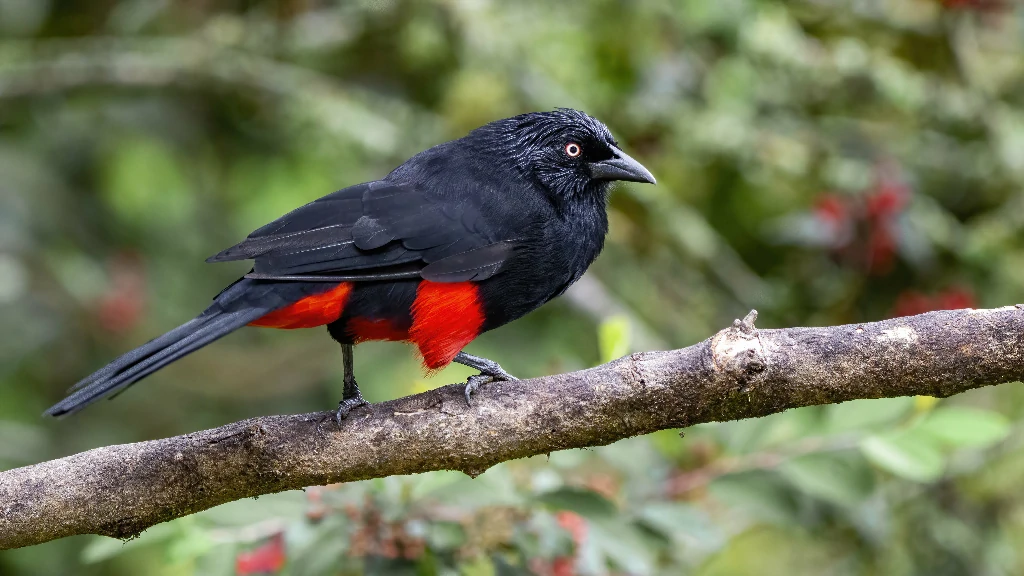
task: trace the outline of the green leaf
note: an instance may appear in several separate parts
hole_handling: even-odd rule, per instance
[[[523,497],[516,488],[512,477],[507,466],[498,464],[476,478],[471,478],[459,472],[451,474],[443,472],[439,474],[437,484],[428,490],[421,490],[413,487],[412,496],[418,501],[436,502],[456,505],[468,509],[499,505],[521,505]]]
[[[714,480],[709,487],[710,492],[716,499],[753,516],[770,522],[786,525],[799,523],[797,505],[791,490],[774,472],[755,470],[727,475]]]
[[[1006,438],[1010,431],[1010,422],[1003,415],[996,412],[971,408],[957,407],[945,407],[933,411],[914,428],[930,435],[940,442],[951,447],[973,447],[977,448],[989,446]]]
[[[722,550],[708,559],[698,570],[691,573],[701,576],[802,576],[857,573],[849,568],[849,554],[841,547],[843,540],[831,540],[815,532],[768,526],[757,526],[739,533],[730,539]],[[883,568],[878,573],[885,574],[901,573]],[[867,569],[860,573],[870,573]]]
[[[145,531],[139,537],[126,541],[102,536],[98,536],[86,545],[81,554],[81,563],[88,564],[99,562],[136,548],[143,547],[163,542],[180,534],[180,520],[172,522],[159,524]]]
[[[176,564],[191,561],[204,555],[216,547],[216,543],[212,539],[208,531],[191,522],[177,536],[166,543],[165,550],[168,560],[172,563]]]
[[[482,555],[464,562],[460,564],[460,573],[464,576],[494,576],[496,572],[493,561],[487,556]]]
[[[672,460],[688,454],[691,448],[680,436],[681,429],[668,429],[657,431],[647,435],[647,439],[662,457]]]
[[[324,520],[316,524],[296,523],[288,529],[286,540],[289,576],[315,576],[339,572],[339,564],[348,556],[349,546],[349,519],[343,514],[327,515]]]
[[[443,551],[454,550],[465,544],[467,538],[465,528],[460,524],[453,522],[439,521],[430,523],[427,530],[427,540],[435,550]]]
[[[572,511],[588,519],[592,519],[614,517],[617,512],[615,505],[607,499],[593,491],[570,487],[564,487],[557,490],[538,495],[536,501],[551,509]]]
[[[573,554],[574,544],[573,537],[559,522],[555,513],[542,509],[533,511],[525,530],[517,530],[515,535],[516,547],[527,557],[535,557],[552,558],[560,556],[567,556]]]
[[[132,543],[139,540],[135,539],[127,542],[104,536],[97,536],[84,547],[81,556],[81,563],[88,564],[99,562],[118,555],[132,548],[140,546]]]
[[[251,525],[271,517],[298,521],[304,519],[307,499],[306,495],[303,491],[294,490],[261,496],[258,500],[247,499],[226,503],[199,513],[195,517],[207,524],[219,527],[239,527]]]
[[[653,569],[655,554],[650,539],[633,524],[623,518],[604,517],[588,520],[588,530],[583,546],[597,548],[604,557],[629,574],[650,574]],[[588,554],[584,549],[583,554]]]
[[[234,576],[236,572],[236,561],[239,546],[236,542],[219,543],[207,553],[195,560],[193,575],[198,576]],[[288,576],[302,576],[291,571]]]
[[[913,398],[907,397],[868,399],[850,401],[827,407],[827,430],[832,433],[869,428],[894,421],[909,413],[914,403]]]
[[[871,494],[874,487],[874,476],[861,455],[852,451],[841,453],[819,453],[800,457],[787,461],[778,468],[780,474],[798,488],[811,495],[833,503],[848,505],[855,504]]]
[[[601,323],[598,330],[600,354],[603,363],[609,362],[626,355],[630,350],[630,323],[627,317],[619,315],[610,317]]]
[[[821,411],[816,407],[806,407],[772,415],[764,418],[769,424],[764,430],[756,442],[758,446],[778,446],[812,434],[821,428]]]
[[[938,448],[929,436],[909,430],[891,434],[866,438],[861,444],[861,451],[874,464],[900,477],[920,482],[932,482],[941,476],[944,466],[944,458]]]
[[[463,472],[443,470],[445,471],[436,471],[413,475],[409,477],[409,496],[413,501],[418,500],[441,490],[453,484],[459,483],[466,480],[466,476]]]
[[[656,502],[648,505],[641,509],[639,515],[640,519],[643,524],[673,541],[684,543],[708,550],[716,549],[724,544],[726,539],[724,534],[715,526],[704,512],[692,506],[684,504],[669,502]]]

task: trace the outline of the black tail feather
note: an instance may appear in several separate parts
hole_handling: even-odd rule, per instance
[[[212,315],[204,314],[118,357],[99,370],[73,385],[68,391],[69,393],[83,388],[97,380],[108,378],[124,368],[144,359],[149,356],[163,349],[195,331],[208,321]]]
[[[71,388],[67,397],[47,410],[43,415],[60,416],[71,414],[106,396],[115,395],[146,376],[266,314],[270,309],[254,308],[225,312],[215,305],[198,317],[139,347],[120,356],[101,369],[77,383]]]

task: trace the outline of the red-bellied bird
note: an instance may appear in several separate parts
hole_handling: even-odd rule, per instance
[[[45,412],[54,417],[72,413],[105,396],[115,394],[168,364],[244,326],[292,329],[324,326],[341,347],[344,369],[344,393],[335,417],[339,420],[364,403],[353,373],[353,346],[368,340],[406,341],[416,345],[427,369],[438,369],[456,361],[480,371],[466,382],[466,400],[484,382],[515,379],[494,361],[464,353],[463,348],[479,335],[525,315],[560,294],[581,277],[601,251],[608,228],[607,203],[611,181],[656,182],[649,170],[623,152],[604,124],[584,113],[566,108],[550,112],[529,113],[489,123],[461,138],[421,151],[380,180],[354,185],[313,201],[252,232],[245,240],[207,259],[211,262],[254,260],[252,271],[222,291],[198,317],[119,357],[73,386],[68,396]]]

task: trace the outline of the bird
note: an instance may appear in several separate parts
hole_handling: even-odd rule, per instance
[[[353,410],[366,404],[353,374],[354,345],[370,340],[401,341],[415,344],[426,370],[437,370],[455,361],[480,372],[466,379],[465,401],[484,383],[516,380],[495,361],[466,353],[463,348],[478,336],[521,317],[561,294],[584,274],[600,253],[609,227],[607,211],[611,183],[621,181],[656,184],[654,176],[640,163],[624,153],[604,123],[583,112],[565,107],[549,111],[532,112],[490,122],[459,138],[419,152],[383,178],[341,189],[300,207],[249,234],[243,241],[208,258],[207,263],[252,260],[251,270],[215,296],[211,305],[195,318],[123,355],[72,386],[67,396],[43,414],[57,417],[71,414],[104,397],[112,397],[161,368],[244,326],[289,329],[324,327],[342,349],[343,397],[333,415],[339,424]]]

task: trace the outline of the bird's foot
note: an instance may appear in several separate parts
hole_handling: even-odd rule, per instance
[[[481,385],[495,381],[514,381],[518,379],[508,373],[497,363],[491,360],[481,357],[471,355],[464,352],[460,352],[454,357],[453,361],[470,367],[479,370],[480,374],[470,376],[467,380],[465,391],[466,404],[471,406],[471,396]]]
[[[472,406],[471,401],[471,395],[478,390],[481,385],[497,381],[515,381],[519,379],[509,374],[495,364],[497,369],[486,373],[482,372],[479,374],[470,376],[467,380],[465,391],[465,398],[468,406]]]
[[[350,412],[356,408],[363,406],[370,405],[370,403],[363,398],[360,393],[354,397],[344,399],[340,401],[337,409],[334,413],[334,418],[337,425],[340,426],[343,419],[347,418]]]
[[[344,381],[343,394],[343,399],[339,402],[339,406],[334,414],[336,424],[340,427],[342,419],[343,421],[353,409],[371,404],[363,398],[354,377],[347,376]]]
[[[483,384],[493,381],[493,377],[482,374],[478,374],[468,377],[465,389],[465,398],[468,406],[472,406],[471,401],[471,395]]]

